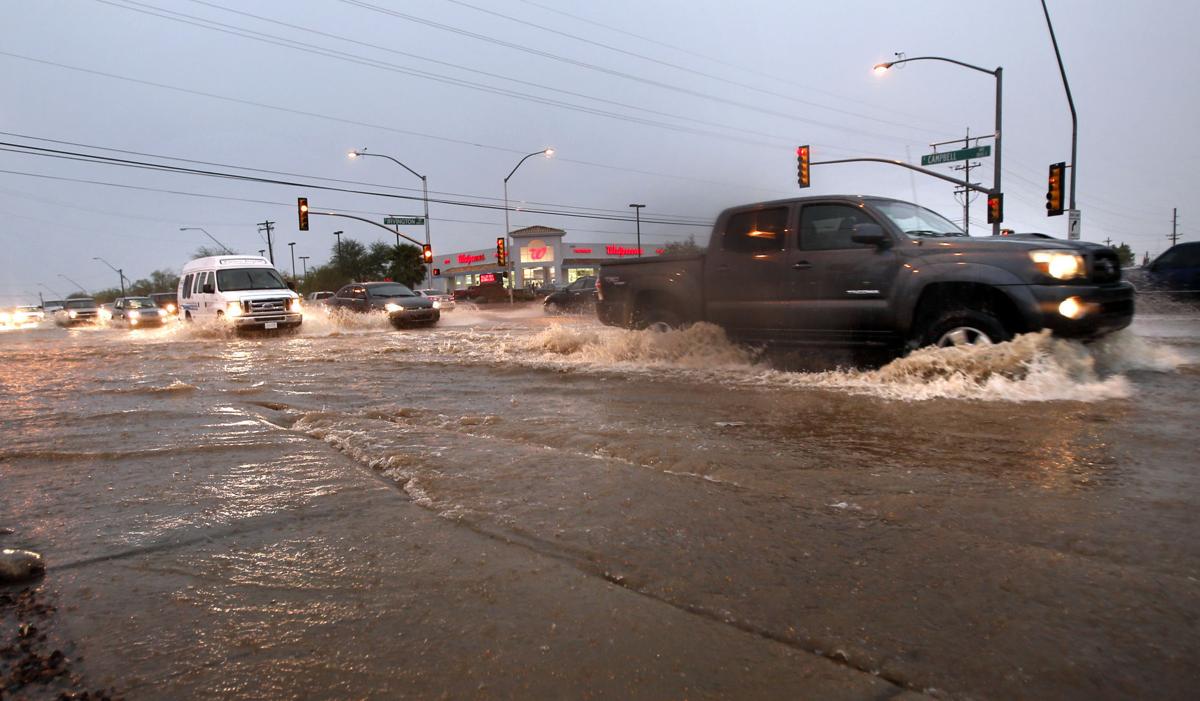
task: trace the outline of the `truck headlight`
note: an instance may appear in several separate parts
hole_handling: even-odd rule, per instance
[[[176,309],[176,305],[172,303],[168,303],[166,306],[166,311],[169,313],[175,313],[177,308]]]
[[[395,303],[389,302],[384,305],[385,310],[390,313],[397,312],[403,310],[403,307],[400,305]]]
[[[157,312],[160,317],[166,317],[167,315],[167,311],[163,309],[158,309]]]
[[[131,320],[136,322],[141,316],[141,312],[135,310],[128,313]]]
[[[1059,250],[1036,250],[1028,253],[1031,259],[1042,272],[1058,280],[1068,280],[1085,276],[1086,272],[1083,259],[1081,255]]]
[[[68,311],[68,317],[72,319],[76,318],[78,315],[77,311],[73,310],[69,310],[71,311]]]
[[[296,298],[291,301],[290,306],[290,311],[295,312],[302,312],[302,304],[300,298]]]
[[[229,317],[236,317],[242,315],[243,311],[242,306],[240,302],[229,302],[226,307],[226,315]]]

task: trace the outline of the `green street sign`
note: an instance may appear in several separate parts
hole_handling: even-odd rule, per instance
[[[990,156],[991,149],[990,145],[974,147],[926,155],[921,157],[921,165],[924,166],[946,163]]]
[[[408,225],[423,225],[425,221],[424,217],[385,217],[384,222],[385,225],[393,226]]]

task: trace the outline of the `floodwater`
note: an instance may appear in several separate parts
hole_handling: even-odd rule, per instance
[[[926,350],[875,369],[796,371],[703,325],[666,334],[608,329],[585,317],[545,317],[537,307],[447,311],[437,328],[396,331],[380,316],[331,319],[311,310],[299,335],[231,338],[217,328],[178,324],[159,330],[38,328],[0,333],[0,528],[0,546],[40,550],[49,567],[36,592],[53,607],[43,626],[70,661],[70,674],[20,691],[33,698],[65,688],[106,688],[129,698],[891,698],[907,689],[950,698],[1194,698],[1200,677],[1200,473],[1196,447],[1200,407],[1200,314],[1142,312],[1132,329],[1090,346],[1034,334],[988,348]]]

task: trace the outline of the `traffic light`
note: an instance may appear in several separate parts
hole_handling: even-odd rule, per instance
[[[504,237],[497,237],[496,242],[496,254],[497,264],[501,266],[507,265],[507,255],[505,239]]]
[[[439,268],[433,268],[432,271],[432,276],[436,277],[440,276],[441,272]]]
[[[301,197],[298,200],[298,212],[299,230],[304,231],[309,230],[309,210],[307,198]]]
[[[987,202],[987,223],[991,224],[1003,221],[1003,193],[989,195]]]
[[[800,188],[806,188],[810,186],[809,167],[810,149],[808,145],[802,145],[797,148],[797,170],[798,184]]]
[[[1064,213],[1064,196],[1063,186],[1065,179],[1065,172],[1066,166],[1065,161],[1049,165],[1048,188],[1046,199],[1047,216],[1058,216]]]
[[[433,254],[432,249],[430,244],[424,244],[422,248],[422,256],[424,264],[430,264],[433,260]]]

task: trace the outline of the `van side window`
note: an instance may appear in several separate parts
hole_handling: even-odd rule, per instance
[[[194,291],[195,293],[199,294],[203,293],[204,286],[208,282],[209,272],[200,272],[196,276]]]
[[[858,207],[842,204],[814,204],[804,206],[801,213],[799,232],[800,248],[804,250],[828,250],[862,248],[874,248],[869,244],[855,243],[852,239],[855,225],[861,223],[876,223]]]
[[[783,250],[787,227],[788,209],[784,207],[738,212],[728,219],[722,241],[723,250],[748,253],[762,253]]]
[[[193,279],[193,274],[187,274],[185,277],[181,287],[182,291],[182,298],[187,299],[191,297],[191,287]]]

